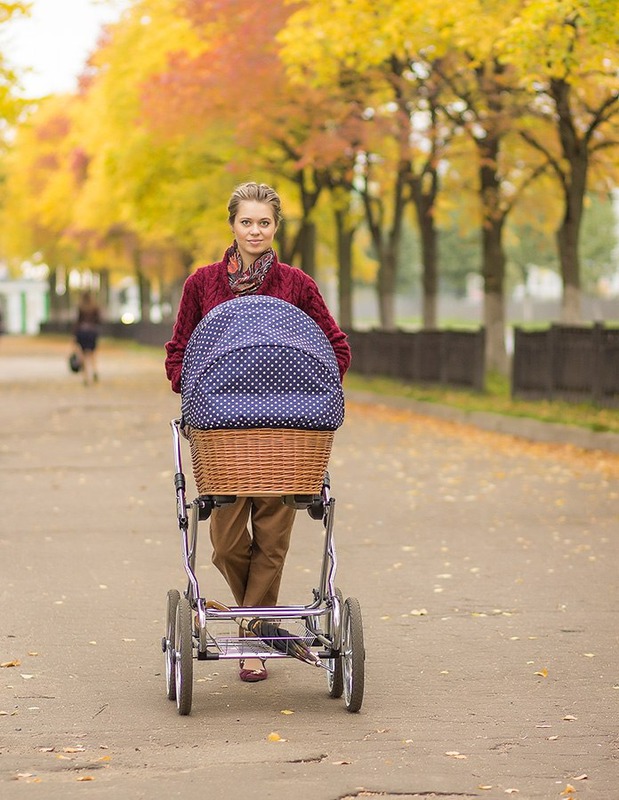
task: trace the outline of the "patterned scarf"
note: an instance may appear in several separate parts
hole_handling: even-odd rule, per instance
[[[225,258],[227,262],[229,285],[234,294],[243,295],[255,293],[261,285],[275,258],[275,252],[270,248],[245,269],[243,264],[236,240],[225,252]]]

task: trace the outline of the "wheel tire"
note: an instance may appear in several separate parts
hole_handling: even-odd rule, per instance
[[[175,674],[177,710],[180,715],[187,715],[191,712],[193,681],[193,652],[192,629],[192,614],[190,602],[187,598],[181,597],[177,607],[175,637]]]
[[[166,622],[164,642],[165,642],[165,661],[166,695],[169,700],[176,700],[175,656],[174,656],[177,607],[180,599],[180,595],[179,591],[175,589],[168,590],[166,608]]]
[[[364,669],[365,655],[361,609],[357,599],[350,597],[345,600],[342,618],[342,654],[343,666],[344,698],[346,709],[352,713],[359,711],[363,702],[364,686]]]
[[[329,695],[333,698],[341,698],[344,689],[343,676],[343,660],[341,656],[326,661],[329,668],[327,675],[327,682]],[[342,592],[339,588],[335,588],[335,594],[339,601],[339,613],[342,614],[344,605]],[[328,634],[333,640],[334,627],[333,612],[329,618]],[[340,617],[340,630],[341,628],[341,615]]]

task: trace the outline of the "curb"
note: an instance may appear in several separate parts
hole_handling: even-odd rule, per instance
[[[532,441],[568,445],[587,450],[599,450],[619,454],[619,434],[607,432],[597,432],[582,428],[521,417],[513,417],[489,412],[465,411],[449,406],[397,397],[392,397],[354,390],[346,392],[346,398],[357,403],[369,405],[382,405],[403,410],[407,410],[420,415],[435,417],[449,421],[473,426],[483,430],[509,435]]]

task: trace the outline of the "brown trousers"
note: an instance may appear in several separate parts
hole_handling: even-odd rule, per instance
[[[213,550],[212,561],[226,579],[238,606],[250,607],[254,606],[271,607],[276,605],[286,556],[289,546],[296,510],[283,504],[280,497],[239,497],[234,503],[215,508],[211,514],[210,533]],[[251,517],[252,536],[248,529],[248,521]]]

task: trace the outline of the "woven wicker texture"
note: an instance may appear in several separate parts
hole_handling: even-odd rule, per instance
[[[278,429],[204,430],[189,428],[188,435],[191,451],[194,477],[199,494],[231,495],[244,496],[310,494],[320,493],[330,454],[334,436],[334,431]]]

